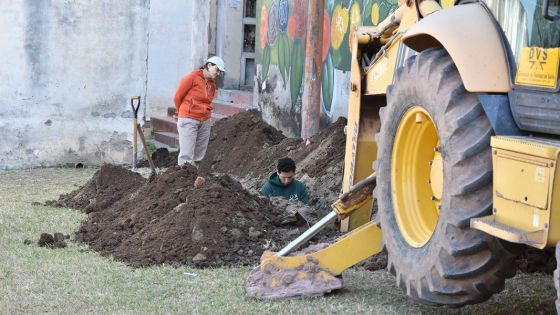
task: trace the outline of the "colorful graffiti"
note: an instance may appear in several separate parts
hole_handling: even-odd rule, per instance
[[[283,81],[283,88],[290,90],[291,101],[293,107],[301,95],[304,71],[304,63],[307,9],[307,0],[257,0],[257,36],[259,43],[256,50],[257,61],[261,66],[261,71],[258,75],[261,82],[267,79],[269,68],[271,64],[277,65]],[[323,19],[322,76],[322,104],[324,113],[330,116],[335,88],[335,70],[350,71],[351,49],[356,28],[362,25],[375,26],[385,19],[397,6],[400,0],[325,0],[325,7]],[[444,8],[452,6],[455,0],[442,0],[440,2]]]
[[[301,94],[304,72],[304,63],[307,11],[307,0],[258,0],[257,5],[257,37],[259,41],[257,48],[257,61],[261,66],[259,77],[261,82],[267,79],[269,68],[271,64],[277,65],[283,82],[283,88],[290,91],[292,106],[296,104]],[[353,39],[353,30],[360,25],[376,25],[386,17],[397,5],[397,0],[326,0],[323,21],[323,36],[322,59],[323,63],[322,90],[322,105],[325,113],[330,114],[335,86],[334,77],[335,69],[349,71],[350,67],[351,53],[350,49]]]

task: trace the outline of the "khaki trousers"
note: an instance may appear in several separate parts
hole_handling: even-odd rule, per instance
[[[182,165],[188,163],[197,167],[199,162],[204,158],[207,148],[209,140],[211,127],[211,120],[199,121],[195,119],[187,118],[178,118],[177,125],[179,136],[179,141],[180,149],[178,157],[178,165]]]

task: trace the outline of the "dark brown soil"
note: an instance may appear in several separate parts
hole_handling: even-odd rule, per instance
[[[54,235],[52,235],[48,233],[42,233],[37,243],[40,247],[55,248],[65,248],[67,245],[65,241],[66,236],[65,236],[61,233],[54,233]]]
[[[200,166],[200,174],[205,175],[212,173],[220,173],[233,175],[240,179],[246,188],[258,190],[276,169],[276,163],[279,158],[288,156],[295,160],[297,167],[297,177],[307,185],[310,197],[310,205],[316,208],[318,212],[323,213],[330,211],[330,205],[337,197],[341,189],[345,142],[344,128],[346,121],[343,117],[311,138],[313,144],[305,146],[303,140],[298,138],[287,138],[279,131],[262,121],[257,112],[253,111],[244,111],[234,116],[220,120],[213,126],[207,152],[205,157]],[[177,152],[169,152],[165,149],[160,149],[151,155],[157,167],[169,167],[177,164]]]
[[[249,175],[254,171],[258,172],[261,170],[254,167],[264,161],[259,160],[258,153],[272,146],[279,144],[285,137],[281,132],[263,121],[256,111],[245,111],[231,117],[225,118],[217,122],[212,128],[209,144],[205,158],[201,162],[200,169],[201,173],[215,172],[228,174],[241,175]]]
[[[544,273],[552,275],[557,265],[556,266],[555,248],[550,248],[542,250],[527,246],[521,254],[517,257],[516,262],[519,271],[525,273]]]
[[[159,148],[154,151],[151,156],[155,166],[159,168],[164,168],[172,166],[177,165],[178,155],[178,151],[170,152],[165,148]],[[138,167],[149,167],[149,162],[146,160],[142,160],[138,163]]]
[[[104,164],[99,171],[97,171],[91,180],[78,189],[68,194],[61,195],[58,200],[47,201],[45,205],[65,207],[81,210],[86,213],[92,212],[107,208],[124,196],[129,195],[143,185],[147,180],[137,173],[131,172],[119,166],[108,164]]]
[[[92,249],[113,257],[135,267],[159,264],[190,265],[202,267],[215,266],[257,264],[264,249],[277,250],[298,233],[297,228],[281,226],[282,212],[271,205],[270,201],[248,193],[240,184],[226,175],[206,177],[206,182],[201,188],[195,189],[192,184],[197,175],[197,170],[193,167],[182,168],[175,166],[168,169],[155,180],[142,186],[130,196],[125,196],[110,207],[91,213],[88,220],[83,223],[76,235],[76,240],[89,244]]]

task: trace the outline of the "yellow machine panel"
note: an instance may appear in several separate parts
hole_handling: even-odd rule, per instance
[[[558,228],[560,217],[560,171],[557,167],[558,159],[560,152],[560,142],[546,139],[541,139],[530,137],[493,137],[491,143],[493,150],[493,193],[493,215],[471,220],[471,226],[500,238],[513,242],[526,244],[538,248],[555,245],[560,238],[560,228]]]

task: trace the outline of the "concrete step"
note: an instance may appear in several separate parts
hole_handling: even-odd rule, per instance
[[[167,132],[155,132],[154,135],[154,140],[161,143],[174,148],[178,148],[179,146],[179,137],[177,133]]]
[[[226,102],[240,104],[253,106],[253,94],[251,91],[231,90],[219,89],[215,99],[220,100]]]
[[[152,128],[154,132],[168,132],[177,133],[177,119],[174,118],[169,116],[164,116],[166,117],[151,117],[150,121],[151,123]]]
[[[151,117],[151,123],[154,128],[154,139],[156,143],[156,147],[164,147],[179,148],[179,137],[177,129],[176,120],[172,117]],[[213,113],[210,119],[213,126],[217,121],[218,121],[229,116],[217,113]]]

